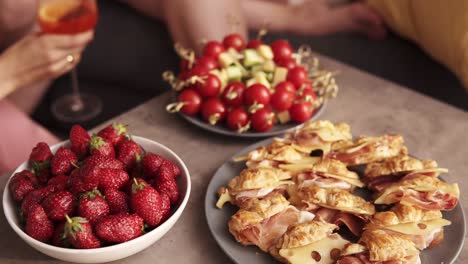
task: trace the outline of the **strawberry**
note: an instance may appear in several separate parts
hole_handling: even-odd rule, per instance
[[[69,177],[68,178],[68,185],[71,192],[76,195],[77,194],[87,191],[85,187],[86,187],[81,177],[81,168],[75,168],[71,173]]]
[[[26,195],[22,202],[21,207],[21,212],[24,217],[27,217],[29,212],[34,205],[39,204],[44,200],[47,195],[47,193],[44,188],[40,188],[42,189],[37,189],[30,192]]]
[[[85,218],[79,217],[75,217],[71,218],[66,214],[66,222],[64,228],[64,238],[68,240],[72,246],[78,249],[86,249],[97,248],[101,246],[99,239],[94,235],[92,227],[89,221]]]
[[[83,183],[82,187],[84,191],[90,191],[97,187],[98,187],[100,180],[100,173],[101,169],[100,168],[96,166],[91,166],[85,165],[80,168],[80,172],[79,176]]]
[[[167,194],[163,193],[162,195],[161,193],[161,197],[162,203],[161,209],[163,216],[162,221],[166,220],[169,216],[170,215],[171,203],[169,196]]]
[[[139,183],[135,177],[134,182],[132,186],[132,193],[130,201],[130,204],[133,211],[143,218],[146,224],[151,227],[157,226],[161,221],[164,215],[161,209],[162,205],[162,201],[160,196],[158,192],[146,182],[142,180]]]
[[[69,242],[65,239],[64,235],[65,229],[64,231],[65,223],[66,222],[61,222],[55,227],[54,232],[52,238],[52,245],[60,247],[69,247],[71,246]]]
[[[176,204],[179,198],[179,192],[177,184],[174,178],[166,181],[161,181],[157,178],[153,185],[160,194],[166,194],[170,197],[171,204]]]
[[[11,192],[14,200],[17,201],[22,201],[27,194],[35,189],[37,185],[37,179],[35,175],[31,172],[27,170],[23,170],[23,171],[16,173],[15,174],[12,178],[9,185],[10,192]]]
[[[116,148],[117,152],[116,158],[119,160],[124,164],[125,170],[129,171],[131,169],[136,166],[137,162],[140,158],[142,153],[142,150],[138,144],[134,141],[130,139],[126,139],[121,142]]]
[[[102,138],[98,136],[94,135],[91,138],[90,143],[90,147],[89,145],[91,155],[98,155],[110,157],[114,158],[115,156],[115,151],[113,145]]]
[[[72,215],[74,208],[74,197],[71,192],[67,191],[59,191],[48,196],[42,203],[42,205],[49,219],[56,221],[64,220],[66,215]]]
[[[89,148],[89,143],[91,139],[90,135],[87,132],[84,128],[79,125],[75,125],[71,128],[69,136],[71,144],[71,148],[74,153],[79,157],[82,158],[88,154]]]
[[[156,154],[152,153],[146,153],[142,160],[141,161],[141,167],[143,175],[147,176],[148,177],[156,177],[158,171],[164,159],[160,156]]]
[[[38,204],[34,204],[31,208],[27,216],[25,230],[28,235],[35,239],[43,242],[47,242],[53,236],[54,228],[52,221],[48,219],[43,207]]]
[[[108,215],[110,211],[109,206],[105,199],[103,197],[101,193],[96,189],[95,190],[82,194],[78,203],[78,215],[85,218],[89,220],[89,222],[93,225],[102,217]]]
[[[156,175],[155,174],[156,178],[155,179],[160,182],[162,182],[174,180],[175,175],[172,167],[167,163],[163,163]]]
[[[48,161],[52,158],[53,155],[47,143],[43,142],[40,142],[33,148],[31,153],[29,157],[30,162],[37,163]]]
[[[44,185],[45,184],[47,183],[52,176],[49,167],[50,167],[50,163],[48,163],[45,168],[37,167],[39,166],[33,167],[33,170],[37,176],[36,176],[39,182]]]
[[[116,146],[125,138],[127,129],[126,130],[126,125],[125,125],[118,123],[114,123],[111,125],[109,125],[99,131],[97,135],[101,137],[113,145]]]
[[[105,190],[104,195],[105,193],[105,198],[109,206],[110,212],[110,214],[115,214],[125,212],[129,212],[128,203],[128,199],[129,201],[127,194],[121,191],[114,189],[107,189],[109,190]]]
[[[30,155],[29,160],[30,161],[32,170],[37,177],[38,181],[42,184],[46,183],[50,177],[50,162],[53,155],[47,143],[43,142],[39,142],[33,149]]]
[[[143,219],[137,214],[120,213],[120,214],[106,216],[101,219],[95,226],[96,234],[98,237],[105,241],[113,243],[120,243],[128,241],[140,236],[143,234],[143,230],[144,224]]]
[[[100,169],[100,175],[99,188],[100,190],[115,189],[119,189],[123,187],[128,181],[129,179],[129,175],[124,170],[116,169]]]
[[[78,159],[74,152],[69,149],[70,148],[60,147],[52,158],[51,161],[51,171],[53,175],[67,174],[73,169],[74,165],[78,163]]]
[[[52,194],[61,191],[65,190],[65,186],[60,184],[50,184],[46,186],[32,191],[26,195],[22,202],[21,207],[21,212],[23,216],[27,216],[30,209],[34,204],[41,204],[45,198]]]
[[[100,168],[119,169],[124,169],[124,166],[122,162],[114,158],[103,156],[91,156],[85,161],[85,165],[92,166],[96,166]]]
[[[61,189],[62,187],[64,190],[67,184],[69,179],[69,176],[63,175],[58,175],[54,177],[53,177],[48,180],[47,185],[59,185]]]
[[[165,158],[162,165],[165,165],[170,167],[171,168],[172,168],[174,176],[179,176],[181,173],[180,168],[173,163],[166,159]]]

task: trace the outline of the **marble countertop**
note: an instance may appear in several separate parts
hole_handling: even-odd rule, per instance
[[[326,69],[340,70],[340,74],[337,78],[340,89],[339,97],[330,102],[321,118],[336,121],[344,121],[350,124],[354,135],[377,135],[385,133],[401,133],[411,153],[418,157],[435,159],[443,167],[451,169],[449,176],[444,176],[447,181],[460,183],[461,199],[464,210],[468,213],[468,186],[462,182],[468,171],[468,113],[402,87],[326,58],[322,58],[322,63]],[[166,93],[147,102],[126,113],[116,117],[108,122],[116,121],[128,124],[133,134],[149,138],[164,144],[176,152],[186,163],[191,174],[192,184],[192,193],[186,209],[177,223],[164,237],[149,248],[135,255],[115,263],[230,263],[229,259],[218,246],[210,233],[205,219],[203,206],[206,188],[216,169],[235,153],[259,139],[241,139],[223,136],[201,130],[177,116],[166,113],[164,109],[171,96]],[[0,216],[0,263],[8,264],[19,263],[61,263],[34,250],[19,238],[8,225],[2,212]],[[466,244],[456,263],[468,263],[468,248]],[[3,189],[7,179],[5,174],[0,180],[0,185]]]

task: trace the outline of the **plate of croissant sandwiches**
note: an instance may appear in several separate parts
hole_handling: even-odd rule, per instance
[[[459,189],[457,183],[452,183],[447,169],[439,167],[435,160],[421,159],[409,155],[402,136],[395,134],[353,137],[350,126],[345,123],[333,123],[329,121],[313,121],[281,137],[264,140],[241,151],[219,168],[209,184],[205,201],[206,218],[211,232],[220,246],[235,263],[277,263],[306,264],[312,263],[335,264],[389,264],[454,263],[462,248],[466,228],[464,214],[459,202]]]

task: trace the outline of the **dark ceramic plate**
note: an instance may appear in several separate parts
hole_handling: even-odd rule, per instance
[[[221,166],[216,172],[208,186],[205,199],[205,211],[208,224],[211,232],[217,242],[224,251],[235,263],[257,264],[277,263],[272,257],[254,246],[243,246],[235,241],[232,235],[229,233],[227,224],[231,216],[236,212],[237,208],[227,203],[221,210],[215,206],[217,199],[217,189],[221,186],[227,185],[228,181],[235,176],[245,167],[243,162],[233,162],[231,158]],[[454,263],[463,248],[463,244],[466,227],[464,214],[460,202],[453,211],[443,213],[444,217],[453,223],[449,226],[445,227],[444,240],[437,247],[423,251],[420,255],[422,263],[427,264],[445,264]],[[273,139],[266,139],[250,146],[235,154],[233,157],[244,156],[250,151],[258,147],[268,144]]]
[[[284,134],[289,131],[302,126],[302,124],[298,124],[291,122],[284,124],[275,124],[273,128],[270,131],[261,133],[252,131],[251,130],[243,133],[237,133],[233,131],[228,128],[223,124],[213,126],[198,117],[189,116],[181,113],[180,114],[182,117],[191,123],[203,129],[216,133],[229,136],[239,137],[250,138],[271,137],[279,135]],[[319,107],[319,108],[315,110],[310,120],[315,120],[322,114],[326,107],[326,102]],[[172,99],[175,101],[176,99],[175,94]]]

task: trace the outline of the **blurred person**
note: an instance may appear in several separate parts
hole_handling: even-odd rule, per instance
[[[249,29],[258,30],[264,27],[273,32],[288,32],[306,35],[320,35],[338,32],[351,31],[363,33],[372,38],[381,38],[386,34],[382,19],[365,3],[357,2],[335,6],[330,6],[327,0],[302,0],[297,1],[277,0],[199,0],[195,1],[189,0],[128,0],[122,2],[151,17],[164,21],[168,27],[174,41],[178,42],[187,47],[193,48],[199,52],[201,48],[200,43],[201,39],[212,40],[210,39],[221,40],[224,36],[233,31],[232,21],[227,18],[232,16],[236,21],[236,31],[246,39]]]
[[[43,127],[33,121],[29,116],[52,81],[75,67],[79,61],[84,48],[93,39],[93,32],[88,32],[77,35],[64,36],[43,34],[31,32],[34,22],[34,16],[33,9],[24,11],[29,13],[33,17],[11,15],[11,1],[0,1],[0,47],[6,47],[4,51],[0,53],[0,113],[2,121],[2,128],[0,132],[0,174],[13,169],[28,157],[31,150],[38,142],[43,141],[52,144],[59,142],[57,138]],[[17,1],[20,7],[27,1]],[[21,34],[26,34],[23,38]]]

